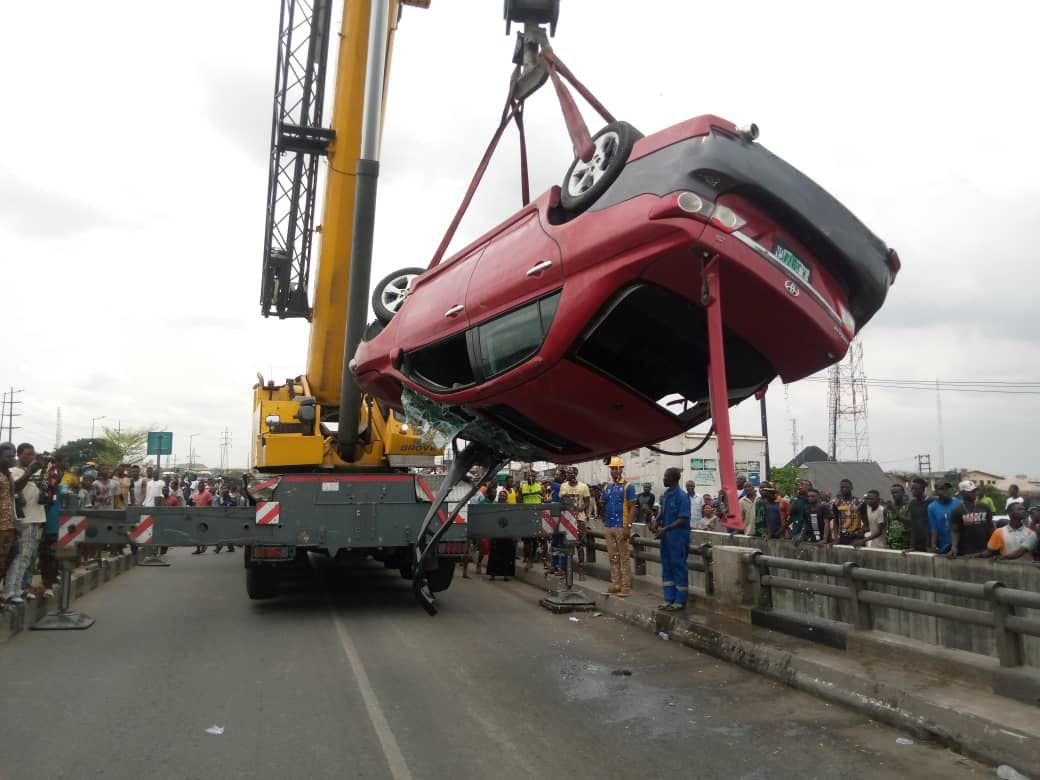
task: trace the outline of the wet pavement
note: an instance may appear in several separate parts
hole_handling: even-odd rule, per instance
[[[699,778],[992,778],[993,770],[928,743],[899,744],[905,734],[605,616],[552,614],[538,607],[539,591],[520,583],[458,578],[441,599],[442,614],[430,619],[412,600],[409,584],[383,568],[323,572],[271,602],[247,601],[240,555],[194,556],[175,550],[168,569],[138,569],[75,603],[98,620],[87,632],[24,633],[0,648],[0,677],[5,695],[5,728],[0,735],[3,778],[69,777],[154,778],[272,777],[527,778],[538,775],[574,778],[686,777]],[[219,735],[205,733],[214,724],[225,730]]]

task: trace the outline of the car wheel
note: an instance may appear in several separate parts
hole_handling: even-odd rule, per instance
[[[561,188],[561,206],[570,213],[579,213],[593,204],[617,178],[626,163],[635,142],[644,136],[627,122],[619,121],[608,124],[592,138],[595,148],[592,159],[587,163],[576,157],[567,172]]]
[[[372,305],[376,316],[382,323],[388,323],[399,309],[405,299],[408,288],[414,278],[425,271],[421,268],[405,268],[394,272],[382,279],[375,288],[372,295]]]

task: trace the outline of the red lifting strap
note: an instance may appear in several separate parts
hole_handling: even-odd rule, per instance
[[[530,201],[528,164],[525,131],[523,121],[524,101],[515,99],[514,94],[516,81],[521,73],[518,65],[511,76],[509,93],[498,125],[473,176],[462,201],[428,267],[433,268],[441,261],[459,226],[485,173],[505,129],[511,121],[515,121],[519,133],[520,153],[522,202],[525,207]],[[617,120],[573,74],[551,49],[546,48],[540,54],[553,83],[576,156],[586,162],[591,159],[594,149],[590,133],[572,96],[560,77],[562,75],[600,115],[609,124]]]

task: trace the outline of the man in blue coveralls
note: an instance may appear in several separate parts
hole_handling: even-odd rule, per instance
[[[635,511],[636,492],[635,485],[626,482],[623,477],[624,462],[619,456],[613,456],[608,462],[611,480],[602,490],[602,499],[604,503],[604,516],[603,521],[610,568],[611,584],[608,589],[608,593],[624,597],[631,595],[631,574],[629,544],[629,527]]]
[[[688,576],[687,559],[689,550],[691,522],[691,507],[689,495],[678,489],[681,473],[680,469],[671,467],[664,472],[663,481],[666,489],[660,499],[659,527],[654,536],[660,540],[660,550],[664,603],[658,606],[660,610],[675,611],[685,609],[688,596]]]

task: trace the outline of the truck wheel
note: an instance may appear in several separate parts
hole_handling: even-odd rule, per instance
[[[431,571],[427,572],[427,582],[431,591],[435,593],[447,590],[451,584],[456,566],[456,560],[452,558],[439,558],[437,568]]]
[[[251,600],[258,600],[271,599],[278,595],[279,576],[277,572],[265,566],[253,566],[247,569],[246,578],[247,593]]]

